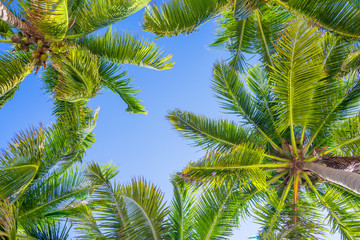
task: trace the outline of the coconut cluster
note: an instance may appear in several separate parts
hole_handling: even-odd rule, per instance
[[[46,67],[46,63],[49,57],[59,57],[66,60],[70,61],[71,60],[67,57],[69,53],[68,50],[66,41],[55,42],[47,41],[42,37],[34,37],[26,33],[23,33],[19,31],[19,32],[11,37],[11,39],[14,44],[14,50],[12,51],[17,51],[30,52],[36,67],[35,73],[37,73],[40,67]]]

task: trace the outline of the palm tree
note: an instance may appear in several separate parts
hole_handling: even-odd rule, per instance
[[[237,71],[221,61],[214,66],[213,89],[222,103],[222,108],[228,113],[239,116],[240,125],[226,120],[213,120],[187,112],[177,110],[171,111],[168,117],[175,127],[185,136],[194,140],[196,145],[210,151],[200,161],[189,164],[182,172],[182,176],[191,181],[220,183],[236,179],[239,184],[242,194],[239,212],[240,216],[246,216],[250,212],[263,227],[259,233],[262,239],[271,239],[272,232],[295,227],[300,223],[310,222],[315,225],[306,228],[308,232],[293,233],[293,238],[305,239],[317,239],[316,234],[328,230],[321,224],[324,220],[321,213],[324,209],[331,232],[339,232],[344,239],[358,239],[360,232],[359,200],[358,196],[360,185],[359,167],[360,159],[359,110],[360,86],[358,70],[351,64],[353,54],[348,49],[348,44],[333,34],[324,32],[304,21],[294,21],[284,32],[275,46],[275,52],[272,57],[274,67],[268,68],[258,65],[251,68],[247,74],[245,85]]]
[[[172,0],[165,2],[162,6],[154,4],[152,7],[147,7],[144,16],[144,29],[160,37],[168,37],[180,34],[190,34],[203,24],[211,19],[221,16],[216,40],[210,46],[225,47],[231,54],[229,61],[230,66],[242,72],[247,68],[247,54],[257,54],[267,66],[273,66],[271,55],[274,53],[274,43],[288,23],[292,21],[294,17],[305,17],[314,24],[347,37],[348,40],[360,37],[360,30],[358,23],[360,16],[359,10],[360,6],[357,1],[348,1],[336,0],[332,1],[318,0],[313,1],[291,0],[287,1],[279,0],[264,1],[262,0]]]
[[[63,216],[59,213],[66,206],[86,199],[93,190],[95,183],[84,174],[83,167],[75,163],[80,162],[85,152],[94,142],[92,131],[95,126],[97,116],[97,112],[93,113],[92,109],[76,104],[58,104],[58,107],[63,106],[55,124],[48,128],[40,126],[18,134],[6,150],[1,151],[0,163],[0,238],[12,240],[19,239],[65,239],[69,232],[68,223],[60,222],[56,218]]]
[[[17,12],[10,10],[4,2],[0,2],[0,34],[3,39],[0,42],[11,43],[15,44],[14,50],[1,56],[0,61],[2,68],[0,72],[0,108],[13,97],[20,84],[29,73],[35,68],[36,73],[42,65],[44,69],[43,79],[46,90],[54,97],[59,100],[71,102],[85,101],[95,96],[102,87],[107,88],[119,95],[128,106],[127,111],[134,113],[144,113],[145,111],[139,100],[135,95],[139,91],[130,84],[131,79],[122,68],[122,64],[133,64],[158,70],[172,68],[171,55],[164,55],[162,50],[152,42],[128,32],[115,32],[110,29],[103,35],[91,34],[97,30],[117,22],[133,14],[144,7],[151,0],[114,0],[108,1],[102,0],[98,1],[92,0],[71,1],[35,0],[20,0],[16,6]]]

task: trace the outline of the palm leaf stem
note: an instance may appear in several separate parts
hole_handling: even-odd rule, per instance
[[[323,152],[322,155],[326,155],[342,147],[347,145],[348,144],[352,143],[360,139],[360,133],[359,135],[338,145]],[[317,156],[313,156],[313,157],[308,158],[303,161],[310,162],[316,160],[318,157]]]
[[[295,176],[294,185],[294,207],[295,205],[294,210],[295,214],[294,221],[294,225],[298,224],[297,223],[297,219],[298,220],[296,215],[297,209],[296,205],[298,201],[298,196],[300,181],[300,173],[301,172],[297,171]]]
[[[241,106],[242,106],[239,101],[236,95],[230,90],[228,90],[232,88],[231,87],[227,81],[224,81],[225,85],[226,85],[226,89],[228,93],[231,97],[236,103],[237,108],[239,108],[240,112],[243,113],[243,117],[245,117],[255,128],[271,145],[274,149],[282,153],[283,154],[285,154],[285,152],[260,128],[252,119],[246,112]]]
[[[306,128],[306,124],[304,124],[302,131],[301,137],[300,140],[300,144],[303,145],[305,137]]]
[[[284,162],[286,162],[291,161],[289,159],[277,157],[272,155],[266,154],[264,154],[264,158],[265,157],[276,160]]]
[[[244,37],[244,33],[247,19],[245,19],[244,21],[243,19],[242,26],[240,36],[239,44],[236,54],[235,60],[234,60],[232,65],[234,66],[232,66],[234,69],[237,62],[241,52],[242,42]]]
[[[229,189],[225,199],[223,201],[220,208],[219,209],[213,222],[206,237],[206,240],[208,240],[212,239],[212,233],[214,229],[217,224],[217,222],[220,216],[223,211],[226,204],[229,198],[230,197],[235,186],[235,184],[232,184],[231,188]]]
[[[264,188],[257,188],[253,191],[249,193],[249,196],[248,194],[245,198],[244,197],[242,201],[245,202],[249,200],[251,198],[256,194],[259,192],[265,190],[263,189],[267,187],[267,186],[275,182],[279,179],[284,176],[289,172],[287,171],[285,171],[277,175],[268,181],[267,182],[264,187]]]
[[[266,235],[268,235],[272,229],[277,219],[281,213],[282,211],[282,209],[285,203],[286,198],[289,192],[293,182],[294,178],[292,175],[288,183],[286,184],[288,184],[284,190],[282,194],[281,198],[277,206],[276,213],[272,216],[271,221],[269,227],[266,232]]]
[[[55,199],[46,203],[31,210],[24,213],[19,216],[20,218],[30,214],[39,210],[51,204],[62,200],[77,194],[78,193],[91,189],[93,188],[91,187],[85,187],[87,188],[80,189],[76,191],[69,193],[61,197]]]
[[[39,167],[38,165],[26,165],[25,167],[29,167],[29,166],[34,168],[36,169],[34,174],[32,175],[31,179],[29,179],[28,183],[25,184],[25,186],[23,186],[21,193],[15,198],[14,202],[15,202],[19,199],[20,199],[23,194],[25,193],[25,189],[29,186],[36,175],[37,171],[38,171]],[[18,168],[20,167],[24,167],[24,166],[20,166],[18,167],[13,167],[12,169]]]
[[[237,166],[221,167],[223,166],[218,167],[214,166],[215,167],[198,167],[192,166],[188,168],[189,170],[193,169],[210,170],[227,170],[232,169],[230,170],[239,169],[246,169],[265,168],[271,168],[288,167],[289,165],[289,163],[273,163],[271,164],[260,164],[241,166]]]
[[[290,130],[291,140],[294,151],[296,157],[298,157],[297,147],[296,142],[294,130],[293,111],[293,99],[294,92],[293,88],[290,87],[289,92],[289,112]],[[290,63],[292,67],[294,67],[295,61],[295,48],[297,40],[298,42],[298,37],[299,31],[296,31],[296,36],[295,34],[294,40],[291,51],[291,58]],[[291,67],[289,77],[289,86],[291,86],[294,84],[292,83],[293,77],[293,70]]]
[[[260,31],[264,45],[266,49],[266,52],[268,56],[271,66],[274,67],[270,53],[269,47],[268,46],[267,41],[265,37],[261,21],[259,11],[260,10],[256,9],[255,12],[257,19]]]
[[[5,43],[12,43],[12,40],[4,39],[6,40],[0,40],[0,42]]]
[[[340,226],[345,226],[336,214],[328,204],[315,187],[312,183],[307,174],[305,173],[303,173],[303,175],[306,181],[313,191],[316,194],[323,204],[327,209],[335,220],[337,221]],[[353,239],[355,240],[346,229],[347,228],[343,228],[344,231],[349,239]]]
[[[125,196],[121,196],[125,199],[127,199],[135,204],[141,211],[149,224],[149,225],[151,229],[152,235],[154,239],[155,240],[160,240],[157,235],[156,232],[155,227],[154,229],[153,223],[149,217],[148,215],[143,208],[138,202],[131,198],[124,195]]]

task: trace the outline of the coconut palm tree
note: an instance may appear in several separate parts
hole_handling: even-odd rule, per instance
[[[155,4],[153,6],[147,7],[144,16],[144,29],[160,37],[168,37],[180,34],[189,34],[196,30],[203,24],[211,19],[216,18],[220,15],[219,27],[216,40],[210,46],[224,47],[232,54],[229,60],[230,66],[242,72],[247,69],[247,54],[256,54],[269,66],[274,66],[270,56],[274,53],[274,43],[288,23],[293,20],[294,16],[299,17],[305,17],[314,24],[326,29],[348,37],[347,39],[355,38],[360,38],[360,29],[358,26],[360,4],[356,1],[348,1],[336,0],[332,1],[318,0],[312,1],[292,0],[288,1],[278,0],[265,1],[261,0],[172,0],[164,2],[162,6]]]
[[[18,11],[11,10],[4,2],[0,2],[0,34],[2,38],[1,42],[14,44],[13,52],[4,54],[0,58],[2,68],[0,72],[0,108],[13,97],[20,84],[34,68],[36,73],[40,67],[44,67],[43,79],[45,88],[52,96],[59,100],[71,102],[84,101],[95,96],[102,87],[107,88],[119,95],[128,106],[127,111],[134,113],[146,112],[135,94],[139,91],[129,84],[131,79],[122,68],[122,64],[133,64],[158,70],[172,68],[171,55],[164,55],[162,50],[152,42],[142,38],[133,33],[127,32],[115,32],[110,29],[104,34],[93,34],[97,30],[117,22],[133,14],[144,7],[151,0],[115,0],[107,1],[83,0],[79,1],[27,0],[20,0],[14,9]]]
[[[60,216],[58,212],[65,206],[86,199],[96,184],[84,174],[83,167],[74,164],[81,161],[86,149],[90,147],[94,141],[92,131],[95,126],[97,116],[97,112],[93,113],[92,109],[76,104],[70,104],[66,103],[58,117],[56,123],[47,128],[41,126],[18,134],[9,145],[8,149],[1,152],[0,165],[0,238],[12,240],[19,239],[65,239],[69,231],[67,223],[55,221]]]
[[[323,227],[321,214],[324,210],[331,232],[339,232],[344,239],[358,239],[360,234],[359,195],[360,185],[359,166],[360,162],[359,151],[360,137],[359,133],[360,87],[358,70],[350,63],[353,59],[347,43],[330,33],[326,33],[304,21],[294,21],[284,32],[275,46],[275,52],[272,57],[274,67],[268,68],[258,65],[251,68],[245,77],[246,84],[232,67],[222,62],[217,63],[214,68],[213,81],[213,88],[225,111],[240,117],[240,124],[223,120],[214,120],[188,112],[177,110],[171,111],[168,117],[175,127],[185,136],[194,140],[196,145],[209,151],[201,160],[189,164],[182,172],[182,176],[191,181],[210,182],[238,181],[242,194],[239,216],[246,216],[250,211],[263,227],[259,233],[262,239],[271,239],[271,234],[282,229],[289,229],[305,221],[314,223],[311,234],[329,230]],[[318,239],[303,232],[295,233],[294,238]]]

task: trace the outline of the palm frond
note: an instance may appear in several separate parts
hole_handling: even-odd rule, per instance
[[[169,232],[168,234],[171,240],[178,240],[193,239],[195,231],[194,226],[194,219],[196,211],[196,196],[197,191],[196,187],[186,182],[182,179],[177,176],[173,176],[172,183],[174,190],[174,194],[173,199],[171,203],[169,217],[170,222],[169,227]]]
[[[68,239],[70,235],[71,226],[69,227],[66,220],[64,223],[57,221],[43,220],[45,221],[33,222],[28,222],[27,225],[23,225],[25,233],[26,233],[27,237],[33,238],[36,239],[42,239],[61,240]]]
[[[235,0],[234,3],[234,16],[237,21],[240,21],[245,19],[249,17],[255,9],[259,8],[265,1],[263,0],[247,0],[243,1]]]
[[[79,36],[83,36],[98,29],[102,28],[122,20],[135,13],[144,7],[151,1],[149,0],[84,0],[73,4],[73,8],[71,14],[72,18],[76,19],[73,27],[69,30],[68,37],[71,38]]]
[[[194,227],[196,232],[195,239],[228,239],[227,237],[231,236],[232,232],[232,228],[235,227],[234,222],[234,218],[237,209],[232,205],[230,203],[233,193],[236,184],[230,184],[230,187],[224,186],[220,188],[214,187],[208,187],[201,196],[201,197],[197,206],[197,211],[196,215],[194,219],[195,220]]]
[[[177,109],[172,111],[168,114],[168,118],[175,128],[186,137],[187,137],[195,141],[194,145],[204,149],[221,150],[230,149],[241,143],[252,142],[259,146],[263,146],[264,142],[261,138],[249,128],[237,126],[234,122],[230,122],[225,120],[215,120],[209,119],[204,116],[198,116],[192,113],[183,111]]]
[[[150,32],[160,37],[177,35],[182,34],[188,34],[192,32],[203,23],[216,16],[228,7],[232,3],[228,0],[171,0],[166,2],[161,6],[154,5],[145,9],[143,26],[145,30]]]
[[[274,65],[273,71],[270,72],[270,79],[271,89],[274,94],[274,101],[273,111],[277,112],[278,118],[277,124],[280,130],[284,131],[290,126],[292,132],[295,125],[301,126],[314,123],[318,121],[321,114],[321,101],[323,97],[318,90],[324,85],[323,81],[324,75],[322,71],[321,59],[320,34],[316,28],[308,26],[310,25],[303,21],[296,21],[287,28],[276,47],[277,54],[273,57]]]
[[[360,6],[359,2],[355,0],[326,1],[322,0],[291,0],[285,1],[281,0],[277,0],[276,2],[292,10],[296,13],[299,13],[310,19],[309,20],[322,25],[323,26],[328,29],[347,36],[354,37],[360,37],[360,30],[358,27],[358,23],[360,20],[360,14],[359,10]]]
[[[229,179],[236,179],[243,183],[253,183],[256,187],[261,188],[266,185],[267,173],[260,168],[285,166],[288,164],[264,164],[264,149],[257,147],[251,143],[243,143],[235,147],[232,151],[225,152],[223,151],[211,152],[197,162],[191,163],[183,170],[182,175],[192,181],[200,181],[221,183]]]
[[[141,91],[129,84],[132,80],[130,77],[126,78],[127,72],[125,71],[120,72],[122,68],[118,65],[104,60],[100,62],[99,75],[101,77],[101,81],[102,85],[110,90],[115,93],[118,94],[127,105],[126,112],[133,113],[142,113],[146,114],[144,107],[140,103],[141,99],[136,98],[136,94]]]
[[[17,227],[18,229],[17,223],[17,219],[18,209],[16,205],[11,203],[10,201],[5,198],[4,198],[0,200],[0,238],[3,239],[17,239]]]
[[[256,100],[248,91],[237,73],[224,63],[217,63],[214,68],[213,83],[213,88],[219,99],[221,100],[222,108],[233,114],[240,115],[243,123],[248,124],[254,128],[273,146],[281,152],[282,150],[277,146],[273,139],[276,141],[277,130],[269,119],[272,117],[268,116],[268,112],[258,106]]]
[[[332,232],[338,231],[344,239],[354,239],[359,238],[359,224],[355,223],[360,220],[356,213],[349,209],[345,199],[341,197],[341,192],[335,190],[331,188],[327,188],[323,193],[321,187],[317,186],[317,188],[312,184],[310,179],[306,176],[306,180],[315,194],[319,201],[319,205],[325,210],[329,212],[327,217],[332,228]]]
[[[26,223],[28,217],[35,216],[41,216],[50,215],[55,212],[64,208],[76,201],[80,201],[87,198],[91,192],[95,184],[93,181],[89,181],[83,172],[83,168],[81,167],[75,166],[60,174],[54,173],[47,178],[38,179],[37,181],[32,184],[22,196],[21,207],[19,214],[19,219]]]
[[[341,122],[342,123],[338,125],[334,125],[331,129],[331,138],[336,147],[334,148],[338,149],[336,152],[337,155],[348,156],[358,156],[360,153],[360,136],[359,132],[360,128],[360,114],[353,117]]]
[[[2,67],[0,71],[0,108],[2,108],[6,103],[9,100],[13,97],[20,84],[25,78],[29,74],[31,73],[33,66],[30,62],[29,55],[25,54],[5,54],[0,57],[0,63]]]
[[[68,29],[68,23],[69,25],[68,17],[67,0],[39,0],[35,1],[27,0],[20,0],[19,2],[26,14],[27,19],[28,19],[40,34],[44,35],[46,41],[61,41],[65,36]]]
[[[344,62],[351,50],[350,44],[342,38],[331,33],[328,32],[323,35],[323,50],[324,60],[323,67],[327,73],[330,77],[334,77],[341,71],[351,69],[350,65],[343,66]]]
[[[289,12],[280,7],[275,5],[271,5],[263,4],[262,6],[253,12],[254,18],[255,30],[255,34],[253,42],[254,46],[254,52],[260,56],[260,60],[265,64],[265,67],[273,66],[273,62],[272,57],[275,52],[275,45],[279,37],[283,32],[286,27],[293,19]]]
[[[127,211],[127,215],[129,218],[129,223],[126,227],[126,232],[130,233],[133,237],[129,239],[151,239],[158,240],[162,239],[167,232],[166,222],[166,218],[168,211],[163,201],[164,195],[162,192],[153,185],[148,183],[146,180],[142,179],[137,180],[133,179],[131,183],[122,186],[117,193],[122,197]]]
[[[253,16],[238,22],[234,17],[232,11],[227,11],[222,14],[219,25],[217,33],[217,39],[209,46],[220,46],[225,48],[231,53],[231,57],[228,60],[231,67],[240,72],[245,72],[247,67],[246,58],[244,53],[253,53],[253,42],[255,35],[254,20]]]
[[[110,27],[106,34],[102,36],[98,35],[98,36],[93,35],[83,38],[78,41],[78,44],[90,50],[93,54],[111,61],[124,64],[131,64],[159,70],[171,69],[174,63],[170,62],[172,55],[163,56],[164,51],[151,42],[134,34],[125,31],[121,33],[112,32]]]
[[[341,70],[348,72],[355,70],[358,70],[360,65],[360,51],[356,51],[349,54],[341,67]]]
[[[107,239],[120,236],[125,239],[162,239],[167,232],[165,218],[167,214],[167,210],[163,201],[163,194],[155,187],[142,179],[138,180],[133,180],[130,184],[120,185],[115,183],[111,184],[109,180],[114,176],[114,169],[106,170],[102,170],[100,166],[96,164],[91,164],[88,169],[88,176],[98,181],[99,187],[95,192],[93,204],[95,208],[99,211],[99,216],[97,220],[99,226],[101,226],[104,230],[103,234]]]
[[[44,131],[35,129],[30,129],[29,131],[20,133],[9,145],[7,151],[3,150],[0,157],[0,172],[2,181],[0,183],[0,195],[2,198],[6,197],[10,199],[15,199],[25,191],[37,173],[44,149],[43,142],[44,144]]]
[[[69,102],[87,101],[90,98],[95,96],[100,88],[100,79],[98,70],[100,65],[99,61],[96,56],[92,55],[88,50],[80,48],[70,48],[70,53],[67,59],[56,58],[50,67],[47,68],[44,74],[44,79],[47,86],[46,87],[49,92],[53,94],[56,99]]]

